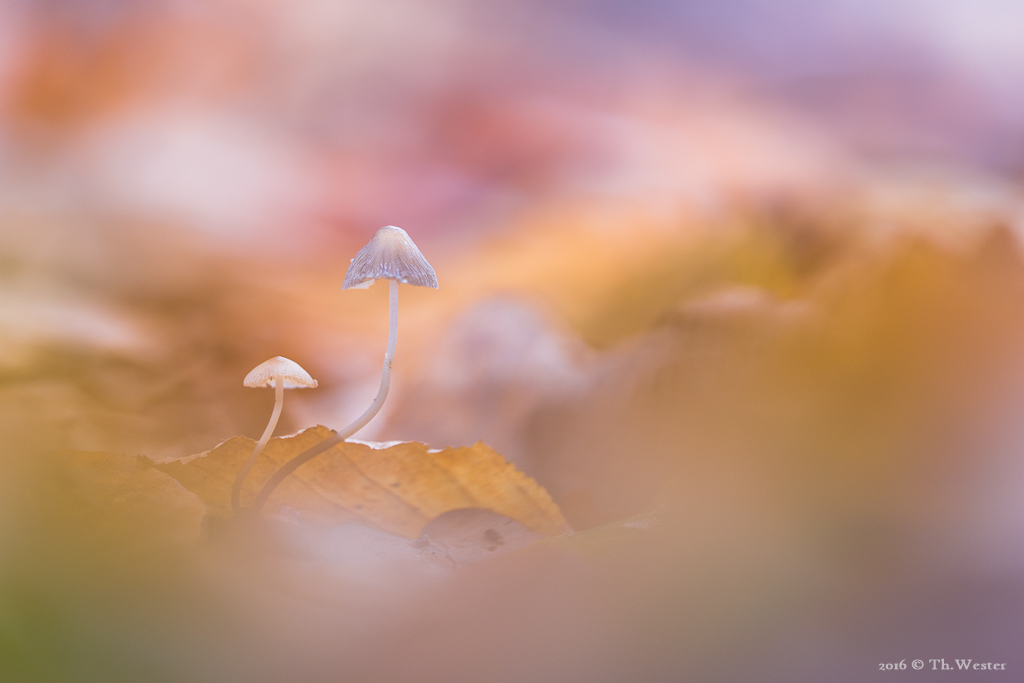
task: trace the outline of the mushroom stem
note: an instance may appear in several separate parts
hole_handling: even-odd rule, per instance
[[[398,281],[389,278],[389,334],[382,371],[381,383],[377,395],[368,409],[358,418],[346,427],[327,439],[299,454],[280,468],[263,487],[252,503],[250,510],[251,514],[256,515],[279,484],[299,467],[315,457],[351,436],[367,424],[380,410],[389,392],[392,363],[397,341],[398,313]]]
[[[382,371],[380,387],[377,395],[368,409],[358,418],[344,429],[338,432],[332,439],[344,440],[365,426],[379,411],[384,403],[389,392],[392,365],[397,339],[398,313],[398,283],[394,280],[389,280],[389,334]],[[284,467],[288,467],[291,463],[306,455],[302,453]],[[300,461],[296,467],[302,464]]]
[[[275,430],[283,409],[284,391],[284,377],[278,375],[274,376],[275,395],[275,403],[270,420],[262,436],[248,459],[238,474],[232,488],[231,497],[233,512],[237,513],[240,508],[240,494],[242,485],[246,477],[266,445]]]
[[[389,282],[389,335],[385,355],[386,361],[393,359],[397,341],[398,309],[398,281],[391,279]],[[390,362],[386,362],[385,366],[387,374],[390,375]]]

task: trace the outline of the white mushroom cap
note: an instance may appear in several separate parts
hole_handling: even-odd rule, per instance
[[[314,388],[318,386],[318,382],[309,375],[300,365],[289,359],[277,356],[262,363],[255,368],[244,378],[243,386],[253,388],[273,387],[275,378],[279,376],[283,378],[283,385],[285,389],[308,388]]]
[[[434,288],[438,286],[435,272],[410,237],[403,229],[393,226],[385,226],[378,230],[369,243],[360,250],[352,260],[342,286],[343,289],[369,287],[378,279],[392,279],[401,283]]]

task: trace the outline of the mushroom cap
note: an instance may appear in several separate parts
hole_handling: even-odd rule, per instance
[[[343,289],[368,287],[378,279],[391,279],[401,283],[434,288],[438,287],[435,271],[426,260],[416,245],[404,230],[395,226],[386,226],[379,229],[369,243],[360,250],[352,260],[342,286]]]
[[[319,384],[302,367],[292,360],[280,356],[276,356],[262,363],[255,368],[244,378],[243,386],[253,388],[273,387],[275,378],[279,376],[283,377],[283,385],[285,389],[308,388],[315,388]]]

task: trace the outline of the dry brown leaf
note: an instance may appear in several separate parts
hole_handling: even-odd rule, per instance
[[[268,509],[276,509],[283,504],[300,510],[305,519],[328,524],[359,522],[390,533],[418,539],[427,523],[446,512],[464,508],[483,508],[505,515],[542,534],[553,535],[568,532],[568,524],[546,490],[482,442],[472,446],[437,450],[419,442],[404,442],[379,450],[362,443],[342,442],[301,467],[278,487],[268,502]],[[156,465],[206,502],[214,515],[230,516],[230,489],[235,476],[254,448],[254,440],[239,435],[203,454],[177,462]],[[288,460],[332,435],[334,431],[318,425],[291,437],[271,439],[242,487],[242,504],[247,505],[273,473]]]
[[[458,565],[482,561],[503,553],[516,551],[543,539],[541,535],[515,520],[488,510],[474,508],[449,511],[429,523],[423,532],[431,542],[444,548],[449,558]]]

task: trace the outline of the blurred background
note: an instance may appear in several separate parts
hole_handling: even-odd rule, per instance
[[[1024,666],[1015,644],[1024,622],[1022,408],[1024,271],[1018,238],[1024,225],[1024,5],[1006,0],[551,1],[387,0],[0,0],[0,679],[15,681],[777,681],[872,681],[886,661],[968,658]],[[60,453],[72,449],[177,459],[262,430],[273,399],[240,384],[247,371],[274,354],[296,359],[320,381],[319,390],[289,394],[279,435],[320,423],[337,429],[359,415],[375,394],[386,333],[386,288],[342,292],[347,263],[381,225],[403,226],[438,272],[439,291],[403,286],[393,394],[361,439],[417,439],[438,447],[486,441],[547,488],[578,533],[443,574],[378,558],[370,569],[338,568],[331,537],[303,531],[301,550],[233,545],[207,529],[183,540],[177,518],[138,516],[108,489],[114,470],[68,471]]]

